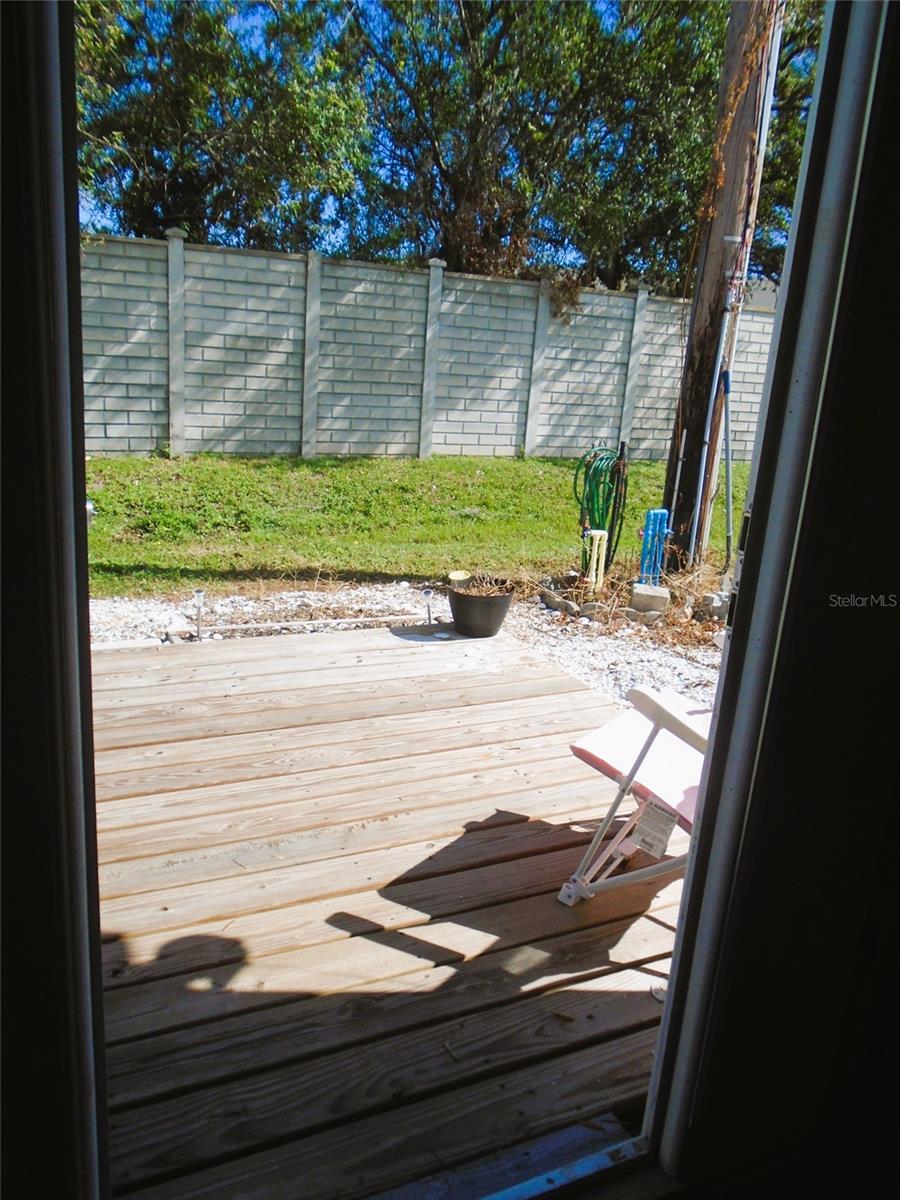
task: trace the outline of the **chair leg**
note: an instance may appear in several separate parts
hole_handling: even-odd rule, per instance
[[[595,833],[582,858],[575,872],[563,886],[558,897],[561,902],[570,905],[576,903],[578,899],[584,898],[579,891],[572,892],[572,888],[583,878],[593,875],[592,866],[618,810],[627,793],[630,783],[627,779],[621,785],[605,818]],[[604,853],[598,861],[606,858]],[[573,898],[567,898],[571,894]]]
[[[602,838],[609,825],[609,819],[605,822],[592,841],[577,870],[561,888],[558,898],[562,903],[572,906],[581,899],[589,898],[593,893],[590,889],[599,873],[600,881],[604,880],[627,855],[620,850],[620,845],[632,830],[645,809],[643,803],[626,820],[623,826],[608,845],[602,846]],[[610,816],[620,804],[622,797],[618,795]]]
[[[688,860],[688,853],[679,856],[664,860],[640,869],[629,871],[613,877],[600,879],[587,886],[588,897],[596,896],[599,892],[610,890],[618,886],[629,885],[657,877],[680,874],[685,868]]]
[[[560,902],[569,906],[594,894],[588,890],[589,883],[606,862],[615,847],[617,847],[643,810],[643,804],[629,820],[624,830],[620,831],[610,847],[594,861],[619,807],[631,788],[638,771],[661,727],[654,725],[626,778],[621,781],[617,794],[604,820],[591,841],[576,871],[562,887],[557,898]]]

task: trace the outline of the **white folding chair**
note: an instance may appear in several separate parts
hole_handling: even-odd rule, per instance
[[[572,753],[619,784],[617,795],[576,870],[563,886],[557,899],[570,906],[603,890],[682,870],[687,860],[687,854],[614,875],[613,871],[640,849],[654,858],[662,859],[676,823],[690,835],[693,825],[696,803],[712,712],[698,707],[673,692],[634,687],[626,696],[633,707],[571,745]],[[620,805],[630,792],[638,804],[619,830],[604,844]]]

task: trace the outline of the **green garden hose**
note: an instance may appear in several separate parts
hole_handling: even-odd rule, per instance
[[[605,570],[611,565],[617,549],[624,519],[627,490],[627,450],[624,441],[617,452],[601,446],[593,447],[583,455],[576,469],[573,484],[575,498],[580,508],[580,524],[582,532],[582,574],[587,575],[590,556],[590,540],[587,533],[591,530],[606,530],[608,535],[605,563]]]

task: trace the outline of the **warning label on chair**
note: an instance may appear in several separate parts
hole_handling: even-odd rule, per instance
[[[646,803],[643,811],[630,836],[630,841],[654,857],[658,858],[664,855],[671,834],[676,822],[676,814],[668,807],[650,798]]]

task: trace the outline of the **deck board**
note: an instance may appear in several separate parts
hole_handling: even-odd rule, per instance
[[[639,1100],[647,1082],[661,1008],[648,989],[668,972],[682,884],[671,877],[623,889],[568,910],[555,896],[611,800],[612,787],[568,753],[569,741],[609,719],[616,707],[503,634],[491,640],[433,639],[421,630],[371,630],[95,652],[94,660],[100,882],[114,1194],[124,1196],[362,1198]]]
[[[235,1196],[271,1200],[332,1200],[337,1196],[355,1200],[396,1183],[400,1177],[416,1178],[532,1137],[639,1101],[645,1087],[657,1034],[650,1028],[461,1087],[410,1105],[394,1105],[391,1109],[258,1151],[135,1193],[147,1200],[215,1200]]]
[[[515,923],[489,945],[474,931],[447,923],[430,928],[427,950],[431,965],[412,969],[408,949],[384,934],[381,941],[358,939],[348,963],[343,945],[335,944],[294,952],[285,968],[315,978],[321,990],[336,982],[340,990],[305,997],[283,992],[280,1003],[245,1014],[224,1015],[191,1025],[189,1009],[181,1028],[111,1045],[108,1056],[111,1102],[114,1109],[293,1061],[301,1062],[325,1053],[360,1045],[392,1033],[513,1002],[533,992],[553,989],[572,981],[609,975],[651,961],[665,968],[677,911],[677,892],[674,888],[644,916],[595,923],[554,936],[540,920],[548,905],[515,905]],[[361,1009],[355,1002],[361,991],[373,996],[376,982],[381,982],[381,1003]],[[392,991],[383,984],[402,975],[402,981]],[[468,962],[465,972],[458,971],[459,962]]]

